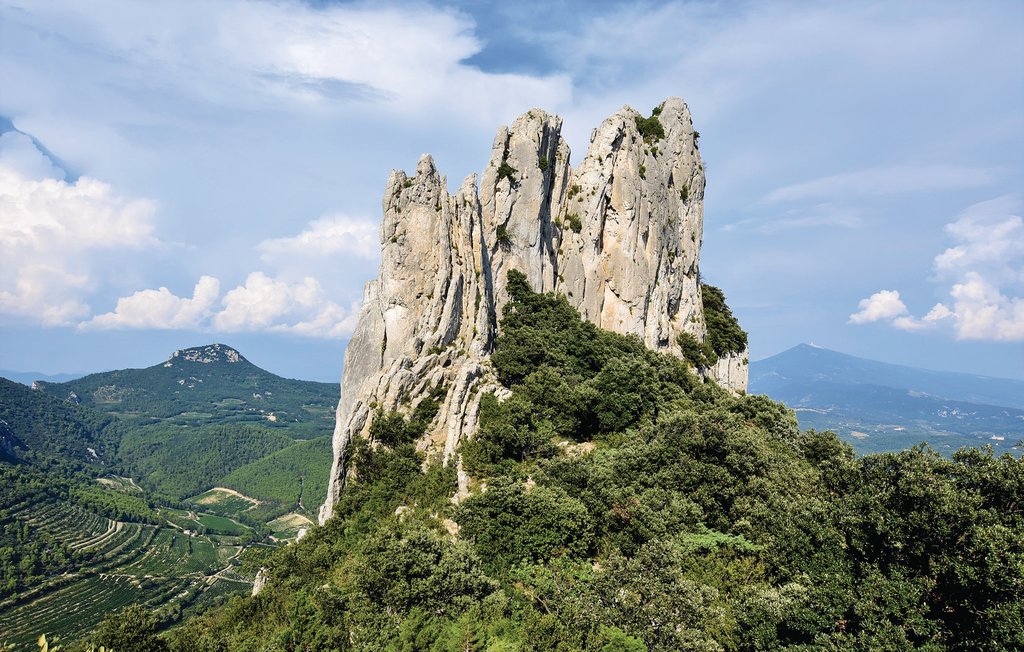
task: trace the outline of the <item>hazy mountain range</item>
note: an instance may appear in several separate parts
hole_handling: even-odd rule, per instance
[[[862,453],[903,449],[924,441],[945,454],[963,446],[992,445],[997,452],[1009,452],[1024,436],[1024,381],[921,369],[868,360],[807,344],[801,344],[770,358],[751,363],[749,392],[765,394],[795,409],[802,427],[833,430]]]

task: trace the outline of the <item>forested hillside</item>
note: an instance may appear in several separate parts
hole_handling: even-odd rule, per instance
[[[63,458],[76,464],[93,463],[110,464],[116,452],[118,436],[112,427],[115,420],[108,416],[47,395],[5,378],[0,378],[0,451],[10,458],[40,459],[48,455]]]
[[[316,435],[333,426],[333,408],[337,401],[338,385],[281,378],[252,364],[233,348],[220,343],[176,351],[166,362],[143,369],[129,369],[93,374],[64,383],[36,383],[37,387],[50,395],[121,416],[141,418],[144,423],[154,420],[191,426],[217,423],[256,422],[271,427],[287,428],[294,437]]]
[[[605,332],[582,320],[561,296],[533,294],[523,278],[514,274],[493,366],[511,396],[484,400],[480,433],[460,451],[471,478],[471,495],[456,506],[450,499],[457,487],[455,469],[425,462],[411,442],[422,429],[416,418],[380,414],[372,445],[360,441],[350,459],[351,477],[331,520],[299,542],[276,551],[265,563],[270,582],[257,597],[240,598],[171,632],[166,644],[173,650],[631,650],[900,649],[1011,650],[1024,644],[1024,462],[968,448],[947,459],[925,448],[859,458],[831,433],[798,430],[793,412],[763,397],[735,395],[698,380],[682,360],[648,351],[638,339]]]

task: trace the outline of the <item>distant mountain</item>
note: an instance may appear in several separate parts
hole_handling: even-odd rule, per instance
[[[45,374],[40,372],[28,371],[0,370],[0,377],[26,385],[31,385],[37,381],[56,383],[66,382],[80,378],[86,375],[86,372],[76,373]]]
[[[795,408],[802,427],[833,430],[862,453],[903,449],[924,441],[943,452],[950,452],[962,446],[992,445],[998,451],[1008,451],[1024,437],[1024,381],[920,369],[869,360],[806,344],[802,344],[770,358],[750,364],[750,392],[764,394]]]
[[[801,344],[774,356],[751,364],[751,386],[757,385],[757,393],[770,393],[776,388],[797,382],[826,381],[847,384],[871,384],[912,390],[941,398],[1024,409],[1024,381],[960,373],[929,370],[874,361],[807,344]]]
[[[143,369],[129,369],[91,374],[81,378],[61,383],[39,382],[33,386],[50,395],[114,414],[174,420],[184,424],[218,423],[244,421],[260,422],[272,426],[288,426],[302,436],[320,434],[326,428],[333,429],[334,408],[339,396],[337,384],[286,379],[253,365],[236,350],[224,344],[212,344],[175,351],[165,362]]]

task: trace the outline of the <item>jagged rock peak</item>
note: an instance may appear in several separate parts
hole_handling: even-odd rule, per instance
[[[489,391],[503,394],[487,363],[499,328],[498,317],[507,300],[506,281],[510,269],[522,271],[536,292],[562,292],[583,316],[602,328],[640,337],[649,347],[681,356],[680,334],[687,333],[702,341],[706,336],[698,268],[703,231],[704,170],[690,113],[682,98],[668,98],[647,117],[626,105],[593,130],[587,153],[575,169],[570,163],[570,148],[561,135],[562,118],[534,108],[496,131],[489,163],[479,178],[471,174],[453,196],[428,154],[420,158],[413,177],[397,169],[387,178],[382,205],[380,275],[366,285],[362,308],[346,353],[334,439],[334,463],[321,522],[328,518],[344,485],[346,452],[353,436],[365,436],[377,410],[410,413],[422,400],[440,400],[439,413],[418,447],[446,463],[455,458],[459,442],[475,433],[480,395]],[[734,390],[746,389],[745,350],[702,372]]]
[[[176,362],[184,361],[204,364],[217,363],[233,363],[246,362],[246,360],[238,351],[231,347],[223,344],[216,343],[210,345],[188,348],[174,351],[164,366],[171,366]]]

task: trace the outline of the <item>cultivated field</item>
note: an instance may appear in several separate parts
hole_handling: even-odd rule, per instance
[[[251,579],[240,574],[237,559],[244,548],[239,537],[189,534],[169,523],[161,526],[113,520],[73,504],[57,501],[27,502],[10,508],[9,515],[61,540],[69,547],[88,555],[87,562],[80,571],[51,578],[23,593],[0,602],[0,643],[14,644],[16,650],[35,648],[31,645],[41,633],[60,636],[68,640],[91,629],[108,613],[131,603],[143,603],[153,608],[168,611],[185,610],[209,603],[216,597],[251,591]],[[185,516],[181,519],[212,533],[238,534],[248,532],[247,528],[225,517],[206,513],[174,512]]]

